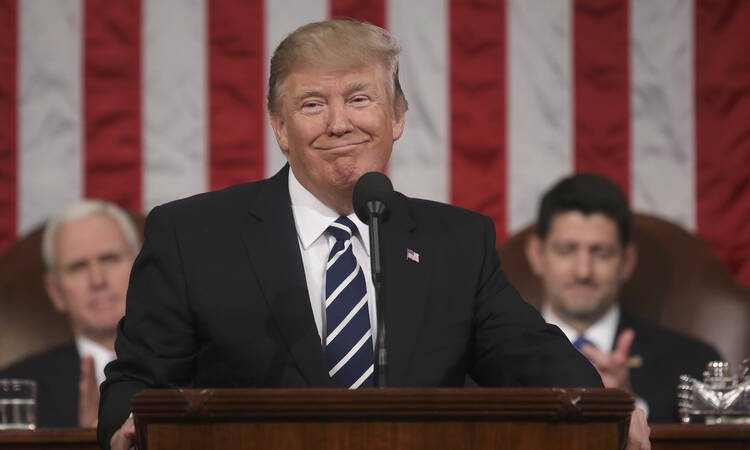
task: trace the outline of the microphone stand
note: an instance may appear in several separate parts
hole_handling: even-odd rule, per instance
[[[372,277],[375,293],[377,324],[378,328],[375,349],[375,357],[376,361],[374,371],[375,386],[379,388],[383,388],[387,386],[387,358],[386,339],[385,310],[382,292],[383,281],[382,276],[380,237],[381,219],[386,207],[381,201],[371,201],[366,203],[370,218],[369,225],[371,267]]]

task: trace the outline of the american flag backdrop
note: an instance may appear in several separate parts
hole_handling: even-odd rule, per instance
[[[559,178],[576,171],[593,171],[609,175],[626,191],[635,210],[667,218],[704,237],[742,282],[750,286],[750,0],[17,0],[0,0],[0,251],[64,205],[81,197],[101,197],[142,212],[169,200],[270,175],[284,164],[264,113],[265,83],[269,56],[285,34],[304,23],[335,17],[354,17],[388,27],[402,44],[401,79],[410,104],[405,134],[397,144],[388,171],[397,189],[409,195],[449,202],[481,212],[494,218],[500,240],[532,221],[540,193]]]

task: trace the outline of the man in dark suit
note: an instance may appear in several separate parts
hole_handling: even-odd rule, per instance
[[[329,21],[302,26],[280,44],[271,60],[268,107],[276,139],[290,164],[269,179],[179,201],[154,209],[147,220],[144,246],[134,265],[126,314],[118,329],[117,360],[109,366],[102,390],[99,443],[123,450],[132,443],[133,429],[128,406],[133,394],[146,387],[284,387],[329,386],[356,388],[373,386],[373,345],[377,328],[374,300],[370,277],[368,227],[353,214],[352,195],[354,185],[365,172],[385,170],[395,140],[402,135],[407,104],[398,82],[398,49],[387,30],[354,21]],[[387,347],[389,352],[388,380],[391,386],[462,386],[467,372],[483,385],[600,386],[596,371],[516,293],[500,270],[491,220],[465,210],[395,194],[390,202],[391,218],[383,227],[382,248]]]
[[[36,380],[37,386],[36,422],[38,427],[92,427],[96,425],[99,397],[99,385],[104,379],[104,366],[114,358],[114,345],[117,323],[124,313],[126,292],[131,265],[140,246],[137,229],[127,214],[114,204],[91,200],[84,200],[71,205],[49,220],[42,237],[42,254],[45,265],[45,289],[55,308],[69,318],[75,340],[32,356],[12,365],[0,373],[0,378],[20,378]]]
[[[606,387],[619,388],[634,394],[640,407],[646,411],[649,423],[678,421],[676,390],[680,374],[684,373],[699,377],[709,361],[721,359],[712,347],[694,339],[680,335],[638,319],[620,308],[618,303],[621,287],[631,276],[637,260],[637,250],[631,239],[631,216],[626,199],[617,186],[606,178],[597,175],[579,174],[562,180],[545,194],[540,205],[536,232],[527,243],[527,256],[534,271],[542,280],[543,298],[542,314],[548,322],[558,326],[566,335],[596,366]]]

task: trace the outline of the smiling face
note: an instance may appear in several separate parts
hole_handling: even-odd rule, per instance
[[[98,341],[114,335],[118,321],[125,313],[125,300],[131,266],[134,259],[134,255],[123,233],[115,220],[104,214],[97,214],[75,220],[60,226],[54,237],[55,255],[53,269],[46,275],[45,286],[55,308],[69,316],[74,333]]]
[[[294,71],[284,80],[281,112],[270,117],[279,146],[287,157],[294,175],[307,190],[340,214],[351,214],[353,186],[362,174],[372,171],[383,171],[390,157],[394,141],[400,138],[404,125],[404,114],[395,112],[386,82],[385,71],[379,64],[343,70],[329,70],[319,67],[309,67]]]
[[[558,316],[581,331],[598,320],[617,300],[621,286],[631,276],[636,260],[634,244],[623,246],[620,241],[617,225],[613,220],[601,213],[584,214],[576,211],[558,213],[552,218],[547,236],[542,240],[535,235],[531,237],[527,249],[527,255],[533,270],[542,280],[544,291],[544,300]]]

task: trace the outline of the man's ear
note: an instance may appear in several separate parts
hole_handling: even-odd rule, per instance
[[[55,276],[50,273],[45,273],[44,278],[44,284],[45,290],[55,310],[63,314],[67,313],[67,307],[63,297],[61,293]]]
[[[270,116],[271,124],[278,144],[283,153],[286,155],[288,154],[288,138],[285,125],[285,121],[281,115],[276,113],[271,113]]]
[[[623,283],[628,281],[631,277],[637,265],[638,255],[638,250],[636,245],[634,242],[630,242],[625,246],[623,258],[624,258],[623,265],[621,272],[620,278]]]
[[[543,263],[543,243],[536,233],[532,232],[528,236],[525,243],[525,253],[530,266],[535,275],[542,278],[544,272]]]
[[[402,135],[405,125],[405,112],[399,112],[397,111],[394,115],[392,123],[392,138],[394,142],[398,140]]]

